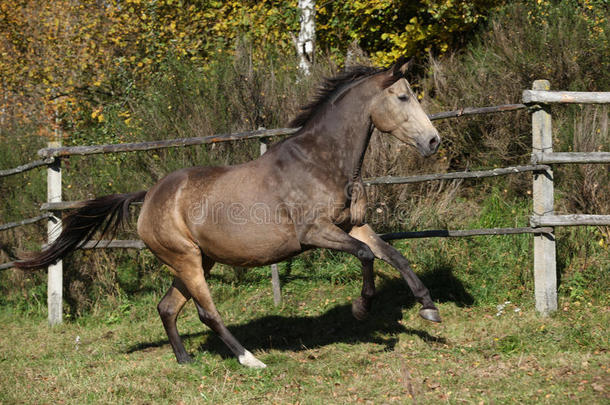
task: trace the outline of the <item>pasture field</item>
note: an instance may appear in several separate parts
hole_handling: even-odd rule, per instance
[[[528,236],[495,239],[427,240],[395,243],[409,255],[420,251],[414,266],[438,303],[444,323],[433,324],[420,319],[411,294],[397,272],[384,264],[376,265],[378,296],[369,319],[359,323],[350,315],[351,299],[358,296],[361,285],[357,260],[324,250],[295,260],[289,269],[287,264],[280,265],[284,301],[280,307],[273,307],[268,268],[254,269],[244,275],[222,266],[214,270],[210,282],[219,311],[236,337],[269,367],[261,371],[242,368],[217,337],[199,322],[192,302],[185,307],[178,326],[195,361],[188,365],[177,365],[155,309],[163,290],[143,292],[130,296],[112,296],[95,304],[89,313],[68,320],[56,328],[47,327],[44,305],[40,301],[16,308],[6,296],[0,311],[0,403],[123,403],[136,404],[159,403],[178,404],[207,403],[222,404],[275,403],[279,404],[406,403],[496,404],[501,403],[598,404],[610,402],[609,304],[607,275],[580,287],[565,275],[558,312],[549,318],[540,318],[533,309],[531,276],[525,278],[520,287],[509,279],[528,273],[516,271],[519,258],[527,254]],[[458,253],[470,249],[468,258]],[[491,266],[486,277],[481,268]],[[596,265],[607,270],[607,261]],[[492,256],[505,258],[494,263]]]

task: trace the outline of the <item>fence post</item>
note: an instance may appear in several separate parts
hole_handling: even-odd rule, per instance
[[[545,316],[557,310],[557,288],[555,235],[553,231],[549,233],[534,233],[534,273],[536,310]],[[553,215],[554,205],[554,196],[553,173],[550,168],[546,170],[535,171],[533,177],[533,215]],[[552,153],[552,124],[549,104],[537,105],[532,115],[532,147],[534,153]],[[546,80],[536,80],[533,84],[532,90],[550,90],[550,83]]]
[[[62,323],[62,307],[63,299],[62,295],[63,283],[63,265],[61,260],[53,264],[48,266],[48,321],[51,326]],[[55,158],[52,164],[49,165],[47,171],[47,202],[60,202],[62,199],[62,186],[61,163],[60,158]],[[57,211],[49,218],[48,225],[48,239],[47,243],[50,244],[58,237],[62,229],[61,216],[61,212]],[[59,128],[59,124],[56,118],[55,127],[54,140],[48,142],[48,147],[51,148],[61,146],[61,136]]]
[[[278,265],[275,263],[271,265],[272,286],[274,305],[277,306],[281,303],[282,299],[281,292],[281,288],[279,276]],[[260,155],[262,156],[267,150],[267,146],[268,138],[260,138]]]

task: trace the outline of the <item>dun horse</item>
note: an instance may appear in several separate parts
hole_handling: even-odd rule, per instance
[[[381,240],[364,220],[366,202],[361,180],[361,166],[373,129],[389,134],[414,147],[425,157],[435,153],[440,145],[440,137],[421,107],[404,76],[402,59],[389,69],[354,67],[323,83],[315,100],[304,108],[291,125],[301,128],[297,133],[272,147],[260,158],[244,164],[226,167],[195,167],[179,170],[168,175],[147,191],[110,195],[88,201],[65,218],[63,231],[54,243],[34,257],[15,263],[20,268],[39,268],[53,263],[92,238],[97,230],[114,232],[120,223],[127,218],[129,203],[144,200],[137,226],[138,234],[150,250],[171,269],[175,280],[158,305],[159,314],[178,362],[191,362],[177,330],[176,319],[186,302],[193,297],[201,321],[217,333],[244,366],[261,368],[266,366],[241,345],[225,326],[213,302],[206,280],[215,262],[247,267],[267,265],[281,261],[313,248],[327,248],[350,253],[361,261],[363,278],[362,293],[352,304],[353,315],[360,320],[368,314],[375,291],[373,261],[377,258],[387,262],[399,271],[422,306],[419,315],[428,320],[440,323],[440,317],[427,289],[411,269],[409,263],[395,248]]]

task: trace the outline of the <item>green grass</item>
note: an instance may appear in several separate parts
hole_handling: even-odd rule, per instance
[[[242,274],[222,265],[214,269],[210,281],[215,302],[229,328],[243,344],[269,366],[260,372],[241,367],[221,341],[200,323],[192,304],[188,304],[178,323],[188,351],[194,355],[194,364],[177,365],[155,309],[168,280],[131,294],[120,294],[96,301],[90,310],[54,328],[47,327],[44,304],[5,297],[0,306],[0,403],[304,403],[308,404],[365,402],[376,403],[601,403],[608,400],[610,310],[607,292],[607,261],[581,272],[571,261],[564,269],[566,284],[581,287],[577,295],[562,284],[559,311],[550,318],[540,318],[533,309],[531,267],[528,258],[531,241],[527,236],[486,238],[422,240],[395,243],[405,252],[438,303],[444,323],[432,324],[418,318],[418,306],[397,272],[384,264],[376,265],[377,296],[370,319],[360,323],[351,316],[351,300],[359,295],[361,279],[357,260],[342,254],[319,250],[280,265],[284,301],[278,308],[273,305],[268,268],[257,268]],[[117,281],[133,288],[132,270],[123,270]],[[587,280],[597,274],[597,283],[571,282],[577,273]],[[586,227],[581,235],[563,235],[567,239],[586,236]],[[603,252],[593,251],[598,261]]]
[[[261,278],[254,286],[223,281],[221,277],[211,277],[219,309],[233,333],[269,367],[260,372],[241,367],[216,336],[200,324],[191,303],[178,322],[188,350],[196,357],[193,365],[177,365],[154,308],[159,294],[147,293],[126,305],[109,302],[90,315],[49,329],[42,313],[30,317],[2,306],[0,321],[4,326],[0,335],[0,403],[261,403],[342,403],[363,401],[377,403],[600,403],[608,400],[609,344],[606,328],[610,320],[608,307],[595,302],[585,303],[564,299],[557,314],[544,320],[535,314],[530,301],[511,303],[498,317],[495,305],[460,306],[453,302],[439,303],[444,322],[437,325],[422,321],[402,281],[382,270],[373,317],[360,323],[350,316],[350,300],[358,294],[360,284],[356,279],[340,285],[327,280],[298,281],[299,269],[293,269],[295,278],[285,283],[283,306],[274,308],[271,293]]]

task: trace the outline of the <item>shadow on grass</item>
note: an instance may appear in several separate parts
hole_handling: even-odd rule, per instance
[[[351,304],[338,305],[322,314],[315,316],[282,316],[278,315],[266,316],[238,325],[227,325],[231,332],[249,350],[265,350],[300,351],[324,346],[335,343],[353,344],[358,343],[373,343],[385,346],[385,350],[393,350],[398,340],[397,334],[404,333],[414,335],[431,344],[444,344],[447,340],[441,336],[433,336],[424,330],[406,327],[399,322],[402,318],[402,311],[418,305],[403,279],[391,278],[379,283],[375,300],[369,318],[363,321],[358,321],[351,315]],[[430,289],[433,299],[437,302],[452,302],[461,307],[473,304],[473,298],[468,294],[460,281],[453,276],[450,268],[444,267],[423,275],[421,279]],[[211,331],[202,325],[202,332],[192,334],[182,335],[184,339],[203,336],[208,336],[204,343],[199,346],[197,350],[215,353],[225,357],[232,357],[231,353],[221,340]],[[168,340],[141,343],[128,349],[127,354],[153,347],[169,345]]]

